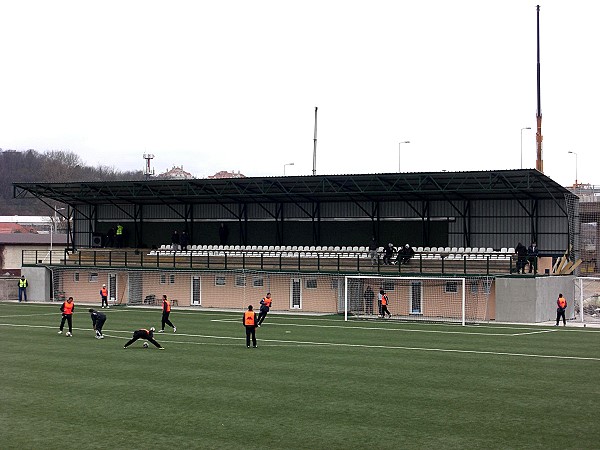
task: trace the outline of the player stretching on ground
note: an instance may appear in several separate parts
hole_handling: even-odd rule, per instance
[[[132,339],[131,339],[125,344],[123,348],[125,349],[139,339],[144,339],[151,343],[155,346],[160,349],[164,349],[153,337],[155,329],[154,327],[151,327],[150,330],[144,329],[139,329],[134,331]]]

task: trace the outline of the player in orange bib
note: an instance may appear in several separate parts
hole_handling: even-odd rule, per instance
[[[258,347],[256,339],[255,332],[257,325],[257,315],[253,310],[253,306],[249,304],[248,310],[244,312],[243,319],[243,323],[245,327],[246,331],[246,340],[247,348],[250,348],[250,340],[252,337],[252,343],[254,348]]]

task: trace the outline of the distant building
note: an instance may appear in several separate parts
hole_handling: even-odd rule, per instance
[[[220,171],[215,174],[215,175],[206,177],[209,179],[215,179],[236,178],[246,178],[246,176],[240,173],[240,171],[239,170],[236,174],[235,171],[230,172],[226,171]]]
[[[56,258],[54,262],[61,257],[61,254],[67,246],[67,234],[61,234],[13,233],[7,233],[5,234],[0,234],[0,275],[20,275],[21,271],[23,250],[32,250],[36,251],[35,255],[39,264],[50,263],[50,250],[51,242],[53,252],[52,259]],[[37,261],[30,261],[34,263]]]
[[[170,170],[158,175],[157,178],[172,179],[193,179],[194,177],[192,174],[184,170],[183,167],[173,166]]]

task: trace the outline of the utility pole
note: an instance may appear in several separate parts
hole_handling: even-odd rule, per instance
[[[536,167],[538,171],[543,173],[542,143],[543,139],[542,132],[542,122],[541,99],[541,87],[540,82],[541,78],[540,59],[540,25],[539,18],[540,6],[536,5],[537,13],[537,105],[536,118],[537,122],[536,143],[537,148]]]

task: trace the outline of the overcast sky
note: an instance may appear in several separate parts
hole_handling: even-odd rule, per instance
[[[536,4],[540,4],[542,122],[544,173],[565,186],[577,181],[599,185],[599,85],[600,1],[457,0],[329,1],[242,0],[178,1],[20,1],[0,0],[0,82],[0,149],[68,150],[78,154],[88,164],[140,170],[144,167],[143,153],[154,153],[153,165],[158,174],[176,165],[202,178],[221,170],[240,171],[247,176],[281,176],[285,168],[286,175],[311,175],[313,167],[314,108],[318,106],[317,174],[402,172],[517,169],[521,167],[535,168],[536,86]]]

